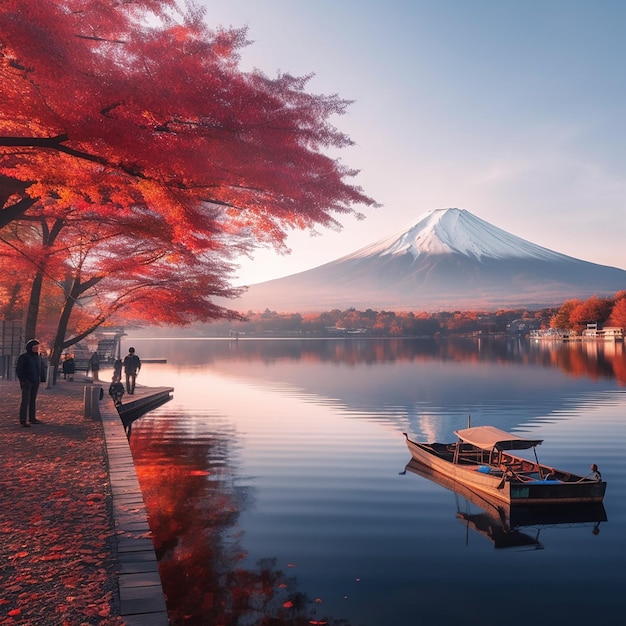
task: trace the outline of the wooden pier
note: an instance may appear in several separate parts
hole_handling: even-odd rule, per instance
[[[131,422],[172,398],[173,388],[136,387],[135,392],[132,396],[125,394],[122,405],[117,407],[108,395],[108,385],[104,390],[104,396],[100,404],[99,416],[103,423],[107,453],[109,476],[113,506],[113,516],[116,529],[121,616],[126,626],[170,626],[147,512],[136,473],[128,440]]]
[[[137,385],[135,388],[135,393],[131,395],[125,393],[122,399],[122,404],[117,407],[118,413],[125,428],[129,427],[131,423],[149,411],[154,409],[162,405],[172,399],[173,387],[146,387]]]

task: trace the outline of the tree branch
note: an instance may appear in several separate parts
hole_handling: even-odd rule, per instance
[[[52,137],[22,137],[0,136],[0,146],[13,147],[39,147],[51,149],[71,155],[81,159],[105,165],[111,165],[106,159],[89,153],[73,149],[62,144],[70,139],[66,133]]]
[[[0,210],[0,228],[3,227],[22,216],[37,200],[36,198],[26,197],[7,208]]]

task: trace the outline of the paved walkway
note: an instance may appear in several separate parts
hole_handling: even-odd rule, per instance
[[[102,383],[106,397],[98,404],[102,419],[93,419],[84,415],[84,388],[92,385],[77,378],[73,382],[61,380],[53,388],[40,390],[37,417],[44,423],[26,428],[19,427],[17,416],[20,392],[18,382],[0,380],[0,625],[75,626],[144,626],[167,626],[168,620],[147,517],[124,428],[111,400],[106,394],[108,383]],[[150,388],[138,388],[137,396],[150,394]]]

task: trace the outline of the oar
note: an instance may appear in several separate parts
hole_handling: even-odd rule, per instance
[[[509,481],[512,476],[512,474],[511,470],[505,470],[507,471],[503,471],[503,475],[501,480],[498,486],[497,487],[498,491],[504,488],[504,484],[508,481],[506,480],[509,479]]]

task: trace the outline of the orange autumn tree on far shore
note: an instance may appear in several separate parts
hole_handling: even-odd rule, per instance
[[[617,293],[614,298],[614,302],[609,319],[607,321],[607,325],[626,329],[626,289]]]
[[[619,312],[623,306],[620,302],[626,296],[626,292],[619,292],[613,297],[600,297],[595,295],[585,300],[574,299],[565,301],[550,321],[551,328],[572,330],[579,334],[585,329],[588,323],[596,323],[605,324],[608,320],[611,324],[620,325],[619,321],[626,322],[626,318],[620,319]]]
[[[360,217],[354,206],[376,204],[350,181],[357,173],[328,153],[351,145],[351,140],[331,124],[331,118],[344,113],[349,103],[337,97],[307,93],[308,78],[281,74],[272,79],[259,71],[245,72],[240,69],[238,51],[247,44],[245,29],[208,29],[202,11],[190,6],[183,12],[174,0],[129,0],[123,3],[97,0],[3,0],[0,9],[0,227],[35,216],[56,219],[61,212],[96,214],[101,222],[134,215],[149,220],[158,215],[164,256],[174,247],[178,252],[169,261],[190,268],[195,257],[211,257],[221,273],[216,296],[235,296],[223,280],[232,277],[234,256],[262,244],[285,250],[285,236],[291,228],[339,227],[338,216],[349,214]],[[116,242],[115,251],[132,264],[132,247],[125,252]],[[209,316],[226,315],[227,310],[208,306]],[[158,322],[162,312],[155,301],[151,320]],[[198,282],[197,289],[211,288]]]

